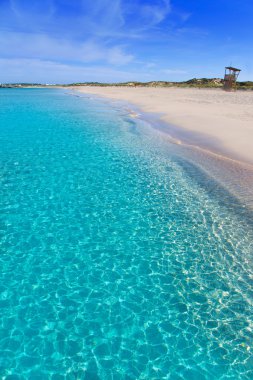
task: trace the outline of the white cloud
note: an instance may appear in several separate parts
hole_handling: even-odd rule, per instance
[[[132,54],[125,52],[123,46],[109,46],[104,43],[91,40],[83,41],[85,42],[74,41],[58,38],[53,38],[43,34],[18,33],[5,31],[0,34],[0,43],[3,56],[7,58],[13,57],[43,59],[61,61],[84,62],[82,63],[93,62],[99,62],[99,61],[115,65],[124,65],[130,63],[134,58]]]
[[[149,62],[145,64],[146,68],[148,69],[152,69],[156,67],[157,65],[157,64],[153,62]]]
[[[33,59],[27,59],[18,58],[14,59],[0,59],[0,83],[13,83],[24,82],[29,83],[33,82],[40,83],[67,83],[92,81],[105,82],[116,82],[138,80],[147,81],[151,79],[150,74],[143,72],[140,75],[140,72],[115,69],[101,65],[95,66],[72,65],[68,64],[59,63],[47,60]]]
[[[192,13],[181,12],[179,15],[181,20],[184,22],[186,22],[192,15]]]
[[[91,29],[92,33],[95,35],[104,37],[104,36],[113,34],[122,27],[124,26],[125,22],[122,10],[121,4],[121,0],[95,0],[91,1],[83,0],[82,3],[82,20],[84,24],[83,26],[88,25]]]
[[[151,5],[147,5],[142,7],[142,13],[145,18],[149,21],[151,25],[155,25],[158,24],[163,21],[170,12],[171,10],[170,3],[168,0],[164,0],[156,3],[155,2]]]
[[[29,3],[22,0],[9,0],[10,8],[13,13],[18,21],[23,22],[29,21],[30,17],[30,22],[36,25],[36,22],[40,23],[43,21],[47,21],[51,19],[55,12],[54,2],[51,0],[37,0],[29,1]],[[32,20],[30,16],[33,16]]]
[[[121,47],[115,47],[110,49],[109,49],[107,53],[107,59],[109,63],[116,65],[124,65],[129,63],[134,60],[134,56],[130,54],[126,54]]]
[[[9,0],[10,7],[7,9],[5,14],[0,15],[0,25],[8,27],[10,19],[20,31],[30,31],[36,34],[38,30],[54,33],[60,33],[66,36],[78,36],[86,34],[86,36],[99,38],[116,37],[135,38],[143,32],[153,28],[165,19],[171,12],[170,0],[153,0],[152,2],[140,0],[78,0],[74,1],[68,0],[33,0],[29,1],[19,0]]]
[[[187,74],[187,71],[179,69],[166,69],[162,70],[163,73],[168,75],[172,74],[170,75],[177,74]]]
[[[167,16],[171,13],[171,9],[170,0],[154,0],[149,4],[142,1],[134,0],[129,1],[125,4],[122,3],[122,8],[124,11],[124,16],[128,21],[127,25],[129,29],[129,31],[133,31],[137,32],[146,31],[154,28],[152,27],[158,26],[161,22],[165,20]]]
[[[171,10],[170,0],[153,0],[152,3],[141,0],[94,0],[92,1],[82,0],[83,10],[82,19],[84,24],[88,25],[94,35],[103,37],[123,35],[126,37],[136,36],[140,31],[147,30],[160,23],[170,14]]]

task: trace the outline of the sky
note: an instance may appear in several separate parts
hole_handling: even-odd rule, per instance
[[[41,0],[0,0],[0,83],[34,82],[39,83],[68,83],[93,81],[102,82],[145,81],[159,80],[178,81],[204,77],[224,77],[224,66],[231,65],[242,69],[240,80],[253,80],[253,0]]]

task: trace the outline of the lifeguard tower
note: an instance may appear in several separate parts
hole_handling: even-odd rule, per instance
[[[236,89],[236,82],[238,77],[241,70],[233,67],[225,67],[224,84],[224,90],[227,91],[235,91]]]

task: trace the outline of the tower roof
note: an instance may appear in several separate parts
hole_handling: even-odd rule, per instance
[[[231,67],[225,67],[226,69],[239,72],[242,70],[229,66]]]

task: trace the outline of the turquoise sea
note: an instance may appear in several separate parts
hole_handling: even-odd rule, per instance
[[[170,143],[146,121],[132,118],[122,105],[82,96],[74,96],[59,89],[1,89],[0,94],[0,235],[0,379],[13,380],[63,380],[82,379],[95,380],[168,379],[172,380],[253,379],[253,233],[251,213],[204,172],[184,157],[180,148]]]

